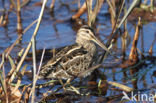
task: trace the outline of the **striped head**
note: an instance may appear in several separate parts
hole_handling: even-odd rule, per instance
[[[77,43],[81,45],[85,45],[85,44],[90,42],[91,41],[92,41],[97,44],[102,48],[108,52],[109,52],[109,51],[104,44],[99,41],[95,36],[94,30],[90,27],[86,25],[83,26],[78,30],[76,39],[76,43]]]

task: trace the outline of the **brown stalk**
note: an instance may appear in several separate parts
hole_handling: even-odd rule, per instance
[[[88,24],[91,28],[95,22],[96,18],[96,17],[98,13],[99,12],[104,0],[96,0],[96,4],[94,8],[94,10],[92,10],[92,4],[93,0],[86,0],[87,12],[88,10],[87,14],[88,12]]]
[[[8,22],[8,17],[9,11],[6,11],[6,9],[4,9],[3,13],[0,17],[0,26],[2,26],[6,27],[9,21]]]
[[[36,36],[39,29],[40,24],[42,19],[42,17],[44,10],[45,4],[44,6],[42,5],[41,11],[39,17],[38,16],[38,21],[35,29],[30,42],[29,43],[25,51],[18,64],[16,70],[12,75],[10,78],[9,83],[11,83],[14,79],[17,73],[20,69],[25,59],[25,58],[27,55],[31,47],[32,43],[32,38]],[[48,0],[44,0],[46,1]]]
[[[118,87],[127,92],[130,92],[134,90],[134,89],[122,84],[116,82],[108,81],[107,82],[107,83],[116,87]]]
[[[112,28],[116,27],[115,26],[116,20],[115,21],[116,16],[115,9],[116,11],[115,7],[116,9],[115,2],[114,0],[112,1],[107,0],[109,7],[110,5],[109,10],[111,17]]]
[[[137,51],[141,54],[141,59],[144,59],[145,58],[143,54],[145,50],[144,49],[145,45],[144,47],[145,42],[144,37],[143,30],[142,28],[140,33],[141,45],[141,51]]]
[[[120,22],[117,26],[116,28],[116,26],[114,27],[110,36],[106,44],[107,47],[109,47],[112,41],[112,39],[114,39],[117,34],[118,33],[120,29],[119,29],[128,16],[132,11],[136,5],[138,0],[133,0],[133,1],[130,6],[123,18],[122,18]],[[119,13],[117,18],[119,18],[119,16],[123,7],[123,6],[125,2],[125,0],[123,0],[123,1],[121,5]],[[103,54],[105,54],[104,52]],[[117,20],[118,22],[118,19]]]
[[[79,9],[77,13],[72,16],[72,18],[73,20],[78,18],[83,14],[86,12],[87,6],[86,8],[86,3],[85,1],[80,9]]]
[[[132,46],[129,56],[129,63],[132,65],[137,63],[139,59],[138,57],[137,46],[138,41],[141,27],[141,18],[139,18],[138,24],[136,28],[135,34],[133,39]],[[138,68],[136,67],[132,68],[130,71],[130,75],[133,77],[135,73],[136,74],[138,72]],[[137,77],[136,79],[134,76],[135,80],[132,80],[133,88],[137,89],[138,88],[137,85]]]
[[[7,80],[9,76],[10,77],[15,70],[16,66],[14,62],[14,61],[11,56],[8,56],[9,61],[11,66],[11,70],[9,71],[7,75]]]
[[[124,25],[124,34],[122,36],[122,50],[123,58],[125,58],[126,54],[126,48],[128,35],[127,24],[127,20],[125,20]],[[126,12],[126,10],[123,11]]]
[[[22,4],[20,5],[20,9],[21,8],[28,4],[31,0],[23,0]],[[14,0],[10,0],[11,5],[16,9],[17,9],[17,5],[15,4]]]
[[[20,0],[17,0],[17,31],[19,35],[22,35],[23,28],[22,25],[21,12]]]
[[[11,94],[14,94],[18,89],[21,83],[22,78],[26,69],[27,65],[25,65],[22,69],[21,74],[18,78],[15,88],[12,90]]]
[[[153,47],[156,42],[156,34],[155,32],[155,37],[153,41],[149,50],[149,53],[152,57],[153,51]]]
[[[91,20],[92,8],[92,0],[86,0],[87,11],[88,15],[87,14],[88,21],[88,25],[91,26]]]
[[[7,59],[9,55],[12,50],[15,46],[17,43],[18,45],[18,43],[22,37],[22,35],[19,35],[18,37],[13,44],[9,47],[7,47],[9,48],[5,50],[6,53],[6,57]],[[37,21],[38,20],[36,20],[32,22],[23,32],[24,35],[26,31],[28,31],[29,28],[34,25]]]
[[[123,35],[122,38],[122,53],[124,58],[126,54],[126,43],[127,45],[126,41],[128,40],[126,40],[128,32],[127,30],[126,30]]]
[[[105,0],[97,0],[96,3],[96,4],[92,13],[91,19],[92,25],[93,25],[96,19],[96,17],[101,8],[104,1]]]
[[[3,69],[2,67],[3,71],[2,73],[4,85],[5,88],[4,89],[5,93],[4,98],[5,96],[6,103],[8,103],[9,100],[8,95],[8,85],[6,81],[5,74],[5,70],[3,65]]]
[[[55,1],[56,0],[52,0],[50,7],[50,8],[53,12]]]
[[[138,57],[137,46],[138,41],[140,32],[141,24],[141,20],[139,17],[139,21],[138,24],[136,28],[135,34],[133,40],[132,46],[129,56],[129,61],[135,63],[138,61]]]
[[[4,18],[4,15],[1,15],[0,18],[0,25],[2,25],[2,22]]]
[[[9,23],[8,15],[9,17],[9,12],[7,12],[6,14],[5,12],[4,22],[3,20],[3,25],[4,27],[7,26],[8,22]]]

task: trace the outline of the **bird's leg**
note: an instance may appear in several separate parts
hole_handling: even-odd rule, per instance
[[[64,90],[66,90],[65,86],[68,85],[70,85],[70,82],[74,79],[67,79],[66,83],[64,84],[62,80],[63,79],[58,79]]]
[[[79,90],[77,90],[73,85],[72,87],[71,82],[74,78],[75,77],[72,78],[67,80],[65,84],[65,85],[69,85],[70,88],[74,90],[77,94],[80,94]]]
[[[67,79],[66,83],[64,84],[66,85],[70,85],[71,79]]]
[[[62,79],[58,79],[64,90],[67,90],[65,89],[65,85],[62,80]]]

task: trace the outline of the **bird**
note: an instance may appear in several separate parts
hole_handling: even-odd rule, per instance
[[[89,26],[88,25],[85,25],[81,26],[77,33],[75,44],[67,46],[61,49],[58,53],[42,66],[39,74],[39,78],[46,79],[55,79],[72,80],[70,79],[77,77],[79,74],[81,77],[85,77],[91,74],[92,71],[90,71],[88,69],[90,68],[96,63],[98,54],[97,45],[98,45],[105,50],[105,51],[110,52],[106,46],[100,41],[96,38],[94,30]],[[87,69],[88,70],[90,72],[84,73]],[[84,75],[81,75],[82,73]]]

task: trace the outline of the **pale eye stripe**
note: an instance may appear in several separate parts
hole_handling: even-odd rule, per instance
[[[90,29],[80,29],[80,31],[88,31],[86,30],[90,31]]]
[[[84,28],[79,29],[81,30],[88,30],[94,33],[94,30],[92,28],[88,27]]]
[[[85,32],[86,34],[86,31],[89,31],[89,34],[94,35],[94,32],[92,30],[88,29],[82,29],[78,32]]]

